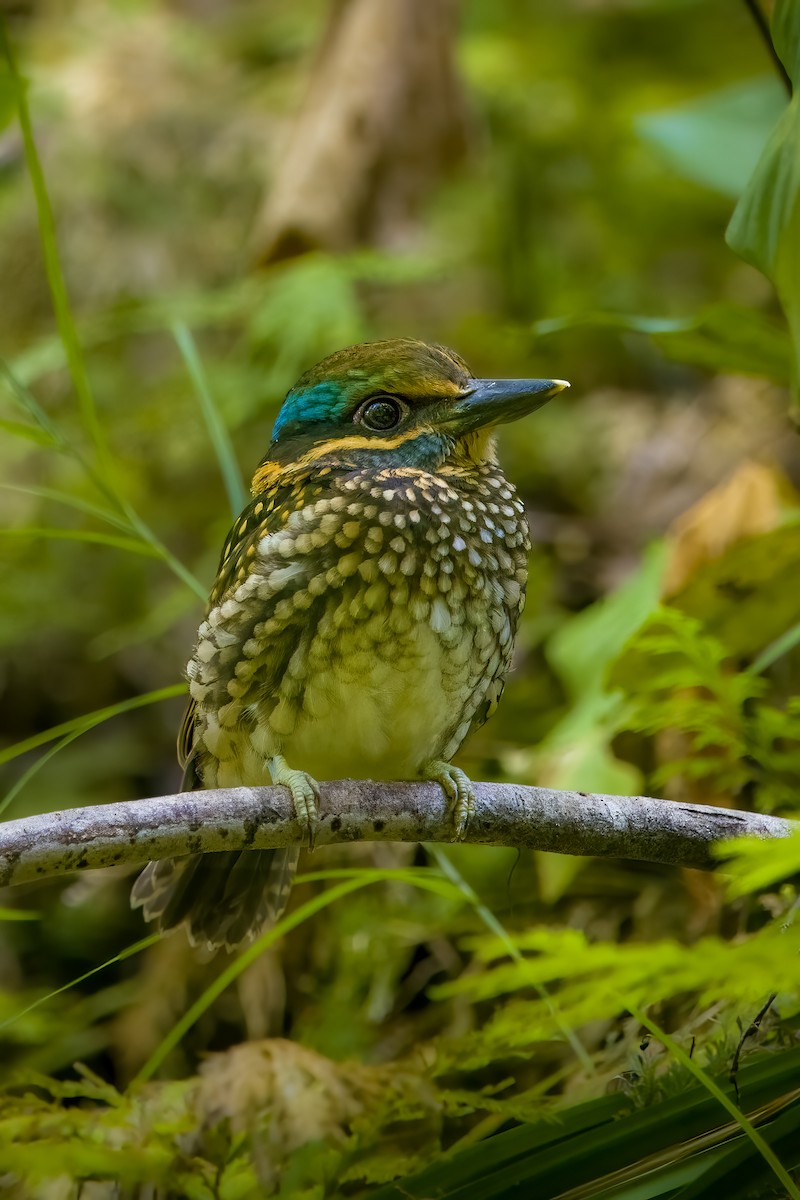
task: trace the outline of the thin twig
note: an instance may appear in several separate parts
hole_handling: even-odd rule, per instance
[[[759,1030],[764,1019],[777,998],[777,992],[772,992],[751,1023],[742,1033],[732,1061],[729,1073],[729,1077],[735,1091],[737,1105],[741,1106],[738,1079],[741,1055],[747,1039],[755,1036]]]

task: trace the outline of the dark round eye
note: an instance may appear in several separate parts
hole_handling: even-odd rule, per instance
[[[403,414],[400,403],[393,397],[386,395],[374,397],[362,408],[358,419],[371,430],[384,431],[394,428],[400,421]]]

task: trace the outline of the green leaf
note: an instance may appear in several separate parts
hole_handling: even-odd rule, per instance
[[[675,1186],[689,1185],[746,1145],[746,1158],[760,1168],[756,1182],[772,1184],[771,1173],[741,1128],[740,1114],[723,1124],[719,1093],[729,1104],[732,1090],[727,1080],[718,1082],[703,1071],[703,1084],[692,1081],[678,1096],[631,1110],[636,1098],[616,1094],[566,1108],[544,1121],[527,1123],[440,1158],[421,1171],[371,1193],[371,1200],[519,1200],[523,1197],[550,1200],[576,1189],[575,1196],[644,1200],[675,1195]],[[797,1125],[798,1107],[783,1099],[795,1090],[800,1051],[794,1050],[747,1064],[739,1074],[741,1090],[751,1111],[774,1103],[785,1105],[778,1118],[755,1132],[774,1166],[775,1153],[768,1147],[774,1133],[783,1138]],[[708,1198],[732,1195],[731,1190],[711,1190],[703,1194]],[[785,1171],[778,1162],[777,1171],[785,1182]],[[711,1156],[707,1147],[720,1147]]]
[[[767,841],[756,838],[741,838],[719,843],[715,848],[715,853],[724,864],[729,896],[734,898],[763,891],[800,873],[800,825],[796,832],[784,839]]]
[[[740,195],[755,167],[772,129],[787,105],[786,90],[774,76],[768,75],[729,86],[676,107],[645,115],[636,122],[637,131],[644,139],[662,151],[676,169],[688,179],[734,197]]]
[[[609,745],[618,731],[624,711],[622,698],[606,690],[606,671],[627,640],[657,606],[665,558],[664,544],[651,545],[637,571],[616,591],[593,604],[560,628],[547,645],[547,656],[573,701],[565,716],[552,728],[537,750],[537,776],[550,786],[575,790],[604,790],[617,794],[634,794],[640,789],[641,775],[636,768],[615,758]],[[566,872],[580,869],[577,861],[555,874],[545,866],[551,884],[568,881]]]
[[[42,919],[42,914],[32,910],[15,909],[6,907],[0,907],[0,921],[30,921]]]
[[[775,285],[788,320],[795,351],[795,392],[800,384],[800,217],[800,7],[795,0],[777,0],[772,22],[775,47],[794,83],[794,95],[775,127],[760,157],[753,174],[734,212],[726,234],[728,243],[735,252],[762,271]]]
[[[786,329],[755,309],[728,304],[710,306],[680,329],[678,321],[672,330],[652,333],[652,340],[670,359],[700,367],[713,372],[745,375],[768,379],[785,386],[789,384],[792,370],[792,343]]]
[[[714,371],[768,378],[780,384],[788,384],[792,369],[792,341],[784,328],[753,308],[721,303],[707,307],[694,317],[670,318],[627,313],[598,312],[536,322],[532,328],[538,338],[574,329],[589,328],[607,328],[648,336],[669,359]]]
[[[800,1191],[761,1133],[744,1114],[733,1100],[706,1071],[671,1038],[643,1011],[629,1004],[632,1015],[654,1036],[664,1045],[672,1056],[702,1084],[727,1112],[771,1169],[792,1200],[800,1200]],[[798,1114],[796,1109],[793,1117],[796,1123]],[[695,1195],[702,1194],[690,1189]]]
[[[591,692],[603,689],[607,667],[616,657],[631,635],[657,607],[665,558],[665,547],[661,544],[654,544],[647,551],[640,567],[615,591],[584,610],[556,632],[547,647],[548,658],[572,696],[579,700]]]

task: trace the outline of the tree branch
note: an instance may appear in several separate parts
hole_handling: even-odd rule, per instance
[[[294,815],[288,792],[282,786],[209,790],[45,814],[0,824],[0,885],[18,884],[86,868],[96,868],[198,852],[281,847],[305,841],[304,831]],[[709,869],[716,865],[711,846],[723,839],[746,835],[764,838],[786,837],[800,824],[764,815],[646,798],[577,793],[517,785],[477,783],[477,808],[464,839],[469,843],[544,850],[577,855],[624,858]],[[441,788],[430,783],[343,781],[322,784],[317,845],[371,840],[451,842],[452,827]]]

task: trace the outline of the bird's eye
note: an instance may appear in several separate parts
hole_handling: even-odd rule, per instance
[[[393,397],[386,395],[371,398],[361,410],[358,417],[362,424],[375,431],[384,431],[394,428],[401,420],[403,413],[400,403]]]

